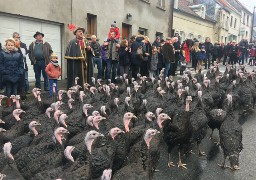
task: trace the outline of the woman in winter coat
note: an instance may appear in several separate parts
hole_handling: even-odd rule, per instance
[[[144,39],[145,45],[145,52],[143,54],[144,57],[142,63],[141,61],[140,72],[141,76],[148,76],[149,74],[150,62],[152,50],[152,47],[148,37],[146,35]]]
[[[22,56],[22,54],[18,52],[18,50],[15,46],[15,40],[12,38],[10,38],[5,41],[6,43],[5,48],[4,46],[3,51],[0,52],[0,76],[2,77],[2,81],[5,86],[5,95],[8,97],[7,102],[7,106],[11,106],[12,99],[11,101],[10,97],[12,95],[17,95],[18,82],[19,80],[22,76],[24,72],[23,54]]]
[[[138,73],[139,73],[142,60],[143,60],[143,54],[141,55],[137,53],[139,48],[142,48],[143,52],[145,52],[145,45],[143,41],[144,40],[144,36],[142,35],[138,35],[136,38],[135,42],[132,43],[131,48],[131,60],[132,76],[134,78],[136,78]]]
[[[150,63],[150,67],[149,76],[151,77],[155,77],[157,76],[158,62],[158,50],[156,46],[152,46],[152,53]]]
[[[122,75],[127,74],[129,73],[130,60],[130,56],[131,48],[128,47],[128,41],[125,39],[124,38],[121,42],[119,52],[119,64],[120,72],[120,76],[124,76]]]
[[[196,71],[197,66],[199,58],[200,58],[200,55],[199,42],[195,42],[191,49],[192,64],[192,68],[196,69],[194,70]]]

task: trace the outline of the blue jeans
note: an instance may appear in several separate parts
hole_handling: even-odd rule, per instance
[[[55,90],[56,95],[58,92],[58,80],[56,79],[49,79],[49,86],[50,84],[49,95],[52,96],[53,94],[53,83],[57,84],[56,85]]]
[[[165,62],[164,68],[165,66],[164,74],[164,78],[168,77],[168,73],[170,68],[170,62]]]
[[[93,57],[93,62],[94,68],[97,63],[97,66],[98,72],[97,79],[102,79],[102,59],[97,57]]]
[[[39,60],[41,61],[37,61],[35,65],[34,63],[34,69],[36,82],[35,85],[36,87],[41,89],[41,73],[42,73],[44,80],[44,89],[47,90],[48,90],[48,77],[46,72],[45,71],[46,65],[44,60]]]
[[[18,81],[17,83],[7,82],[5,84],[5,94],[8,98],[9,97],[12,95],[17,95]]]
[[[117,71],[118,61],[116,60],[108,59],[107,62],[107,79],[110,79],[110,73],[112,70],[112,74],[111,81],[114,82],[115,80],[116,75]]]
[[[242,52],[240,59],[240,63],[244,64],[244,60],[246,60],[247,63],[246,54],[246,52]]]
[[[25,83],[24,81],[25,85],[24,83],[25,91],[26,92],[30,91],[29,90],[29,86],[28,75],[28,71],[26,71],[24,72],[25,76]]]

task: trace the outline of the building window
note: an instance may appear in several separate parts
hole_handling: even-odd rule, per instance
[[[163,40],[163,33],[159,32],[156,32],[156,37],[159,36],[161,40],[162,38]]]
[[[243,24],[245,24],[245,16],[246,16],[244,12],[243,20]]]
[[[230,27],[233,27],[233,16],[231,16],[230,25]]]
[[[138,33],[142,35],[146,35],[147,37],[148,33],[148,30],[144,28],[139,27]]]
[[[236,24],[237,20],[236,17],[234,23],[234,28],[236,28]]]
[[[247,15],[247,23],[246,23],[248,27],[249,25],[249,15]]]
[[[245,36],[246,34],[245,38],[248,38],[248,31],[246,31],[246,33]]]
[[[92,14],[89,14],[88,12],[87,17],[87,34],[92,35],[97,35],[97,16]]]
[[[147,3],[150,3],[150,0],[139,0]]]
[[[165,9],[165,0],[158,0],[157,5],[159,7]]]

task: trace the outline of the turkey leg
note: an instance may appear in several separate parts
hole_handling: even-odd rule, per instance
[[[174,167],[176,166],[174,164],[171,160],[171,153],[169,151],[168,156],[168,166],[169,168]]]
[[[187,169],[186,164],[183,164],[181,160],[181,152],[180,151],[182,150],[179,150],[179,158],[178,167],[183,167],[181,168]]]
[[[198,154],[201,156],[206,156],[206,154],[203,150],[202,152],[201,144],[200,143],[196,144],[198,145]]]
[[[224,162],[221,164],[219,164],[217,165],[223,168],[232,168],[228,166],[226,164],[226,158],[228,157],[224,156]]]

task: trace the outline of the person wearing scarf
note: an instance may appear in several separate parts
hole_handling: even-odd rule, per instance
[[[49,94],[51,98],[54,92],[53,91],[53,85],[55,82],[56,87],[55,88],[55,92],[57,95],[58,89],[58,81],[57,81],[58,79],[61,75],[61,69],[58,63],[58,56],[56,54],[52,54],[50,57],[50,62],[47,66],[45,70],[48,75],[50,88],[49,90]]]

